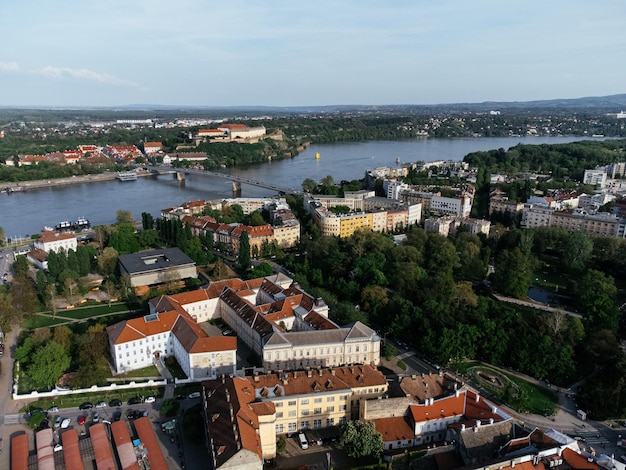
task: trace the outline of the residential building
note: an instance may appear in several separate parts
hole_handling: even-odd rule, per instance
[[[34,248],[41,250],[48,254],[51,251],[58,252],[63,249],[66,252],[70,250],[76,251],[77,245],[77,238],[75,232],[59,232],[49,229],[42,231],[42,232],[39,238],[34,241]]]
[[[144,145],[144,152],[146,155],[150,155],[158,153],[162,151],[163,150],[163,146],[162,142],[145,142]]]
[[[605,188],[607,178],[606,167],[599,167],[592,170],[585,170],[583,178],[583,184],[587,184],[599,187],[600,188]]]
[[[601,213],[589,214],[585,211],[579,210],[565,210],[561,211],[553,211],[549,226],[563,228],[569,232],[580,231],[592,236],[615,237],[618,233],[618,228],[620,224],[620,219],[613,214],[605,213]]]
[[[432,196],[431,203],[430,212],[441,215],[449,215],[463,217],[469,217],[471,211],[473,199],[468,193],[463,192],[459,197]]]

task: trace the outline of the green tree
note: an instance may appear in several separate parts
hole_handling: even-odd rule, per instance
[[[241,267],[246,272],[251,266],[251,257],[250,244],[249,239],[248,232],[244,230],[240,236],[239,250],[238,255],[238,260]]]
[[[161,412],[164,416],[169,417],[176,416],[180,407],[180,402],[174,399],[164,399],[161,409]]]
[[[314,180],[310,178],[306,178],[302,183],[302,187],[303,191],[309,193],[313,193],[317,188],[317,184]]]
[[[134,219],[132,215],[132,212],[127,210],[118,210],[117,212],[116,219],[116,223],[117,225],[124,224],[131,224],[131,226],[134,222]]]
[[[496,259],[493,277],[494,288],[507,295],[522,299],[527,297],[527,293],[532,281],[534,262],[533,258],[524,256],[519,248],[515,248],[512,250],[502,250]]]
[[[606,329],[613,330],[617,329],[617,324],[618,310],[615,302],[615,298],[617,291],[613,278],[599,271],[593,270],[588,270],[581,278],[578,284],[579,286],[576,290],[576,298],[578,307],[584,316],[587,331]]]
[[[384,444],[381,436],[376,430],[374,423],[351,420],[341,427],[340,444],[348,455],[354,458],[369,457],[379,457],[382,453]]]
[[[98,259],[98,267],[100,272],[105,275],[110,275],[114,273],[116,268],[119,252],[115,249],[111,247],[106,247],[101,254]]]
[[[591,259],[593,248],[593,242],[589,236],[583,232],[577,231],[569,235],[561,253],[561,258],[565,269],[571,272],[578,273],[583,271],[588,265]]]
[[[31,363],[27,372],[34,386],[39,389],[50,388],[55,384],[58,379],[70,366],[70,356],[65,352],[64,347],[53,341],[50,341],[35,352]]]
[[[29,268],[29,264],[27,260],[26,255],[18,255],[13,265],[13,269],[15,273],[16,277],[26,277],[28,273]]]

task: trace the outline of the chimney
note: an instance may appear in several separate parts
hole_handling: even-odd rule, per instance
[[[334,377],[336,374],[336,373],[335,369],[331,369],[331,373]]]
[[[476,421],[476,426],[477,428],[481,426],[481,421],[482,420],[478,419]]]
[[[465,424],[461,424],[461,431],[464,431],[465,429]]]
[[[259,382],[259,376],[257,375],[254,376],[254,381],[257,382]]]
[[[433,405],[434,403],[434,399],[432,396],[430,399],[430,405]]]
[[[498,409],[496,408],[498,407],[493,406],[492,408],[492,412],[493,414],[497,414]]]
[[[455,397],[457,397],[457,399],[460,395],[460,391],[457,389],[455,392]]]
[[[480,395],[477,393],[476,392],[475,401],[478,403],[480,400]]]
[[[489,418],[489,424],[494,424],[494,418]]]
[[[312,376],[312,372],[313,371],[309,370],[307,372],[307,377],[311,378]]]

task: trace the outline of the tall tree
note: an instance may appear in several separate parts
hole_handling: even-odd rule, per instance
[[[70,366],[70,356],[65,352],[64,347],[53,341],[51,341],[41,347],[34,353],[32,361],[27,372],[34,386],[39,389],[50,388],[56,383],[58,379]]]
[[[249,238],[248,232],[244,230],[240,236],[240,240],[238,258],[239,263],[242,269],[246,272],[251,266],[251,254]]]
[[[369,457],[369,456],[376,457],[381,456],[384,445],[381,435],[377,432],[373,422],[366,422],[354,420],[348,422],[341,428],[340,443],[348,455],[354,458]]]

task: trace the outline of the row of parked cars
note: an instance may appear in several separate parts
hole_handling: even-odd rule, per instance
[[[90,402],[84,402],[79,405],[79,410],[88,410],[92,408],[104,408],[108,406],[111,407],[118,407],[122,405],[122,401],[118,399],[112,399],[108,404],[103,401],[96,403],[95,406]],[[130,398],[127,402],[128,405],[135,405],[144,403],[146,404],[150,403],[154,403],[156,400],[154,396],[144,397],[140,397],[139,396]]]

